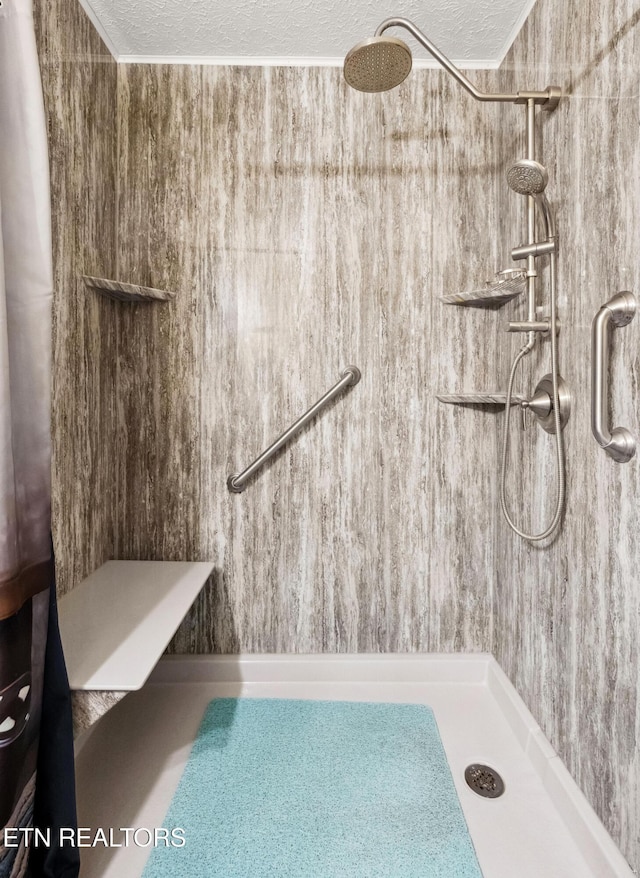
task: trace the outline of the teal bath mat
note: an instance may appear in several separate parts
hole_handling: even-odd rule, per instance
[[[143,878],[481,878],[481,873],[457,795],[432,711],[425,706],[384,703],[332,702],[245,698],[215,700],[209,704],[183,775],[163,825],[170,829],[182,827],[186,841],[184,848],[156,847],[151,854]]]

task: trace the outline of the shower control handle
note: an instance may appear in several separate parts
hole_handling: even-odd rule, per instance
[[[626,428],[616,427],[610,431],[607,425],[608,411],[608,392],[609,326],[621,327],[629,324],[634,318],[637,308],[636,297],[630,292],[624,291],[618,293],[600,308],[592,323],[592,382],[591,387],[592,431],[596,440],[612,459],[619,463],[625,463],[632,459],[636,450],[636,440]]]

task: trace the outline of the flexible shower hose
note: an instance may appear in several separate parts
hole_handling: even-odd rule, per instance
[[[566,492],[566,482],[564,448],[562,436],[559,397],[559,376],[557,346],[556,268],[556,256],[553,252],[550,257],[550,310],[551,360],[553,407],[556,444],[556,454],[558,493],[555,513],[551,522],[545,530],[537,534],[527,534],[517,527],[510,516],[506,501],[506,478],[509,443],[509,434],[510,414],[514,380],[520,362],[533,349],[531,344],[525,345],[515,357],[510,373],[506,398],[501,475],[501,507],[506,520],[513,531],[522,538],[535,542],[545,539],[553,534],[560,522],[564,511]]]

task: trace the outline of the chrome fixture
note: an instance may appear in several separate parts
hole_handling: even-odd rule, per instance
[[[409,48],[401,39],[375,36],[361,42],[347,53],[344,64],[344,74],[349,85],[358,90],[371,93],[383,92],[394,88],[406,79],[412,68],[412,56]]]
[[[299,418],[252,463],[240,473],[229,475],[227,482],[228,489],[234,493],[241,493],[244,489],[248,480],[263,466],[287,443],[323,409],[328,405],[347,388],[357,384],[361,378],[361,371],[355,366],[351,365],[346,368],[339,381]]]
[[[509,324],[508,331],[529,332],[528,340],[515,357],[509,377],[505,410],[500,488],[501,507],[506,520],[515,533],[529,541],[540,541],[552,535],[563,517],[566,497],[566,469],[562,431],[570,415],[571,405],[570,393],[559,372],[557,344],[558,327],[557,318],[557,285],[556,280],[557,236],[554,216],[545,194],[548,178],[547,170],[533,159],[534,136],[533,129],[535,118],[532,111],[528,115],[528,141],[530,157],[513,165],[507,173],[508,184],[515,192],[528,197],[528,244],[516,249],[517,256],[512,252],[513,259],[526,258],[529,278],[529,313],[527,321]],[[557,495],[555,511],[550,524],[538,534],[527,533],[517,527],[508,510],[506,495],[506,478],[508,459],[510,412],[510,403],[515,375],[522,360],[535,347],[536,333],[545,332],[550,333],[551,359],[551,372],[539,382],[532,398],[523,406],[532,411],[545,431],[555,434],[557,481]],[[537,275],[535,259],[544,253],[548,254],[550,261],[550,316],[548,321],[536,320],[536,285]],[[536,207],[540,208],[545,228],[546,240],[542,245],[535,241],[536,225]]]
[[[344,75],[348,84],[355,89],[370,93],[381,92],[394,88],[404,81],[412,69],[412,54],[408,46],[401,39],[382,35],[391,27],[401,27],[408,31],[476,100],[484,102],[503,102],[521,104],[532,102],[550,110],[557,107],[562,91],[553,85],[542,92],[532,91],[522,91],[514,94],[486,93],[479,91],[467,77],[408,19],[395,17],[384,20],[377,29],[374,36],[359,43],[347,53],[344,63]]]
[[[556,244],[555,240],[551,240],[513,248],[511,252],[512,259],[515,261],[527,259],[530,256],[538,256],[547,255],[556,251]]]
[[[631,292],[624,291],[616,294],[600,308],[592,323],[592,379],[591,388],[592,432],[597,442],[615,462],[624,463],[632,459],[636,450],[636,440],[626,428],[617,427],[610,431],[607,425],[608,413],[608,383],[606,374],[609,358],[609,326],[622,327],[627,325],[634,319],[637,309],[637,299]]]
[[[542,165],[535,161],[525,159],[517,162],[507,171],[507,180],[508,184],[513,191],[519,194],[526,195],[542,195],[548,184],[548,172]]]
[[[501,506],[508,524],[521,537],[534,541],[545,539],[553,533],[562,519],[566,494],[564,450],[561,433],[570,411],[569,395],[559,376],[557,348],[557,314],[556,271],[557,239],[554,215],[545,194],[548,178],[547,170],[536,161],[535,148],[536,106],[551,110],[557,108],[562,91],[554,85],[543,91],[519,91],[515,93],[483,93],[411,22],[404,18],[388,18],[378,27],[374,36],[358,44],[347,53],[344,64],[344,75],[348,84],[363,92],[379,92],[394,88],[408,76],[412,65],[410,49],[402,40],[384,35],[387,30],[394,27],[405,28],[477,101],[522,104],[526,111],[526,156],[510,168],[507,176],[509,187],[527,198],[527,242],[511,251],[514,261],[526,260],[526,279],[528,310],[526,321],[511,324],[508,331],[528,333],[527,342],[516,356],[510,374],[505,402],[505,421],[501,481]],[[509,422],[511,406],[514,399],[513,384],[519,363],[535,346],[540,333],[549,333],[551,349],[551,373],[540,382],[532,399],[526,403],[548,431],[555,432],[558,479],[558,493],[555,513],[549,526],[538,534],[528,534],[517,528],[510,516],[506,505],[505,488],[509,441]],[[548,319],[539,319],[537,311],[537,280],[536,259],[544,255],[549,256],[550,315]],[[538,241],[536,237],[537,214],[542,215],[545,231],[545,241]],[[448,303],[465,304],[471,298],[459,296],[445,298]],[[482,297],[472,296],[473,302]]]
[[[517,162],[508,169],[507,176],[507,182],[511,189],[518,194],[532,197],[542,214],[546,232],[546,238],[545,242],[531,243],[512,249],[512,258],[516,261],[533,256],[549,254],[557,251],[555,220],[547,198],[544,193],[548,182],[548,172],[543,166],[534,160],[526,159]]]
[[[571,396],[566,383],[560,376],[558,380],[558,397],[559,403],[556,407],[554,400],[554,388],[552,372],[543,377],[534,390],[534,395],[528,400],[524,400],[520,404],[523,409],[532,413],[537,419],[540,426],[547,432],[553,434],[557,433],[554,413],[556,409],[560,412],[560,425],[563,430],[569,418],[571,411]]]
[[[507,323],[506,331],[511,333],[518,332],[531,332],[548,333],[550,329],[550,325],[548,321],[519,321]]]

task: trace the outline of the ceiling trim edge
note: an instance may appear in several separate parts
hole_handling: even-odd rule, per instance
[[[210,56],[118,55],[112,52],[118,63],[127,64],[226,66],[302,67],[343,67],[344,57],[340,56],[336,57],[272,56]],[[501,61],[493,59],[467,59],[452,61],[458,68],[469,70],[492,70],[499,68]],[[413,69],[442,69],[441,65],[434,59],[414,59]]]
[[[111,40],[106,30],[103,26],[98,16],[95,12],[91,4],[91,0],[78,0],[85,11],[106,47],[116,61],[120,60],[119,54]]]
[[[508,53],[525,23],[529,17],[537,0],[529,0],[524,8],[506,40],[500,53],[496,68],[500,67],[504,61]]]

